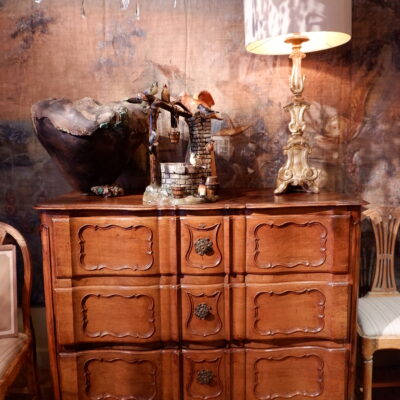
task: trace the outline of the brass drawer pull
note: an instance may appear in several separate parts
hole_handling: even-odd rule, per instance
[[[197,382],[202,385],[208,385],[212,384],[214,376],[213,375],[212,371],[203,369],[204,370],[199,370],[197,373]]]
[[[199,318],[200,319],[204,320],[206,319],[209,314],[210,316],[211,307],[209,306],[205,303],[201,303],[197,305],[194,312],[195,316]]]
[[[212,255],[213,253],[213,242],[208,238],[200,238],[194,243],[195,251],[196,253],[202,256],[207,255]]]

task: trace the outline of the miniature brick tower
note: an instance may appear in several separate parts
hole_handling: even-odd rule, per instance
[[[211,118],[204,118],[200,112],[197,112],[194,116],[186,120],[188,124],[189,128],[190,140],[190,154],[194,155],[196,162],[196,166],[201,166],[205,177],[210,176],[211,174],[211,156],[210,152],[206,149],[207,144],[211,141]]]

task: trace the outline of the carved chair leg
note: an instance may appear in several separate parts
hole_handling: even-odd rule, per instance
[[[41,394],[39,382],[38,366],[37,362],[36,349],[36,338],[35,331],[33,327],[32,316],[30,320],[32,339],[31,348],[28,356],[27,363],[27,383],[29,392],[34,396],[33,400],[41,400]]]
[[[370,359],[363,359],[363,400],[372,400],[372,386],[373,364],[373,357],[372,355]]]

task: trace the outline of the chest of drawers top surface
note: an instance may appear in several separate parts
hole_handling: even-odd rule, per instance
[[[120,197],[103,199],[99,197],[74,193],[67,194],[54,199],[45,201],[35,207],[39,210],[110,210],[120,211],[183,210],[193,210],[197,211],[206,210],[253,209],[276,208],[280,209],[294,207],[313,207],[358,206],[365,203],[357,198],[334,192],[325,192],[317,194],[301,193],[291,193],[277,196],[273,195],[272,190],[266,189],[264,190],[239,190],[232,192],[228,191],[221,196],[220,200],[214,203],[208,203],[193,205],[168,206],[164,205],[156,206],[143,204],[142,199],[142,195],[129,195]]]

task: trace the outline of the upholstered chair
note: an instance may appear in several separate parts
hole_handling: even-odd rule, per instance
[[[395,280],[394,259],[396,239],[400,222],[400,208],[393,208],[382,207],[369,209],[363,212],[363,217],[371,219],[376,245],[376,260],[371,288],[367,295],[359,299],[358,306],[358,332],[361,339],[361,350],[363,362],[363,400],[371,400],[373,383],[373,359],[375,351],[383,349],[400,349],[400,294],[397,289]],[[392,386],[399,386],[400,381],[393,382]]]
[[[22,289],[22,304],[23,332],[17,332],[13,337],[0,337],[0,400],[3,400],[8,390],[23,367],[27,374],[27,392],[33,396],[32,399],[40,399],[36,361],[34,337],[32,327],[30,309],[31,286],[32,268],[30,254],[26,243],[22,235],[14,228],[0,221],[0,245],[5,244],[10,237],[14,239],[22,254],[24,275]]]

